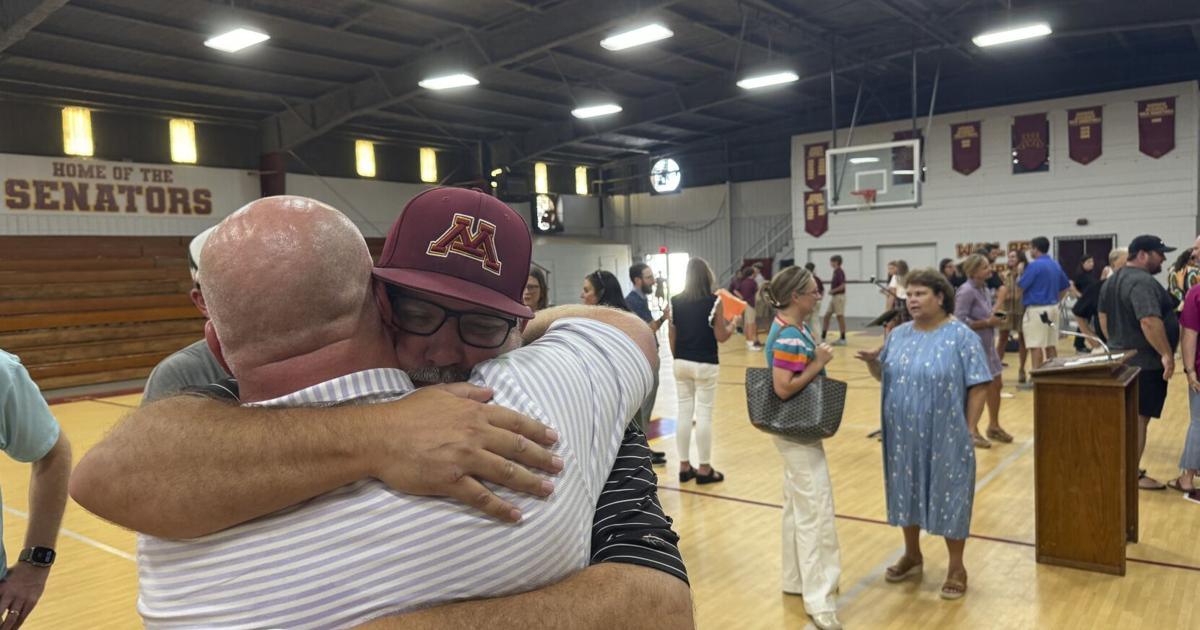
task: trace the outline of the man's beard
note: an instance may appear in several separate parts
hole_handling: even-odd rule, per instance
[[[423,384],[437,384],[454,383],[467,381],[470,376],[470,370],[465,370],[458,367],[450,366],[448,367],[430,367],[416,368],[405,370],[412,381]]]
[[[1161,272],[1162,268],[1162,263],[1152,262],[1148,265],[1147,270],[1151,275],[1155,275]]]
[[[643,284],[641,287],[641,292],[644,294],[649,295],[654,292],[654,285],[649,285]]]

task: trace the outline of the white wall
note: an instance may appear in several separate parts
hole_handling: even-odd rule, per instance
[[[337,208],[352,219],[366,237],[386,237],[391,226],[409,200],[432,186],[425,184],[416,184],[382,181],[363,178],[336,178],[293,174],[288,173],[285,184],[287,193],[317,199]]]
[[[672,252],[682,252],[705,258],[718,276],[726,276],[734,264],[758,246],[763,245],[774,230],[789,231],[791,210],[791,189],[789,179],[777,179],[682,189],[678,194],[664,195],[636,194],[605,197],[605,236],[614,241],[629,242],[636,260],[648,254],[657,254],[663,245]],[[788,240],[791,234],[784,234],[778,245]]]
[[[534,238],[533,249],[533,262],[548,271],[550,305],[578,304],[584,277],[598,269],[604,269],[613,273],[621,282],[623,294],[632,289],[628,276],[628,270],[632,262],[629,244],[607,242],[602,240],[557,236],[539,236]]]
[[[933,243],[937,258],[956,258],[955,243],[965,242],[1025,240],[1041,235],[1049,238],[1116,233],[1121,246],[1142,232],[1158,234],[1173,245],[1188,245],[1196,235],[1200,171],[1197,128],[1197,83],[1189,82],[934,116],[925,153],[928,170],[921,207],[832,214],[827,234],[815,239],[804,232],[803,185],[803,145],[829,139],[829,132],[793,136],[792,185],[793,232],[798,260],[809,260],[808,250],[818,250],[817,268],[828,274],[827,250],[860,248],[862,259],[858,274],[848,274],[850,280],[866,280],[882,266],[879,259],[897,248],[918,248]],[[1011,174],[1011,126],[1014,115],[1047,112],[1050,125],[1050,169],[1047,173]],[[1157,160],[1138,151],[1136,103],[1139,99],[1176,96],[1176,149]],[[1069,159],[1066,117],[1067,108],[1103,105],[1103,156],[1086,166]],[[982,167],[967,177],[952,170],[950,162],[950,124],[982,120]],[[881,310],[882,298],[869,284],[852,284],[848,291],[848,316],[875,316]],[[857,128],[854,139],[855,145],[891,141],[893,131],[911,128],[908,120]],[[1076,219],[1087,218],[1089,225],[1077,226]],[[844,143],[846,129],[838,137]]]

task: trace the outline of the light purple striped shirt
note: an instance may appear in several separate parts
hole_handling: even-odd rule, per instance
[[[552,584],[587,566],[594,509],[619,448],[626,425],[653,385],[649,364],[635,344],[615,328],[586,319],[567,319],[556,322],[538,342],[476,366],[470,382],[495,389],[494,403],[528,414],[559,431],[560,441],[552,450],[566,462],[552,497],[543,500],[492,486],[492,490],[521,509],[525,519],[518,525],[503,524],[448,499],[414,497],[396,493],[374,479],[356,482],[288,509],[211,535],[183,542],[142,535],[138,538],[139,610],[148,628],[346,628],[383,616],[453,601],[516,594]],[[350,374],[259,405],[281,407],[316,406],[350,402],[368,404],[397,399],[414,390],[407,376],[395,369],[374,369]]]

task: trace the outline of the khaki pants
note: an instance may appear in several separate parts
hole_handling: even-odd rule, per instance
[[[836,594],[841,571],[839,546],[836,532],[832,488],[822,442],[803,444],[776,437],[774,441],[784,461],[785,469],[783,514],[782,519],[782,575],[784,592],[802,594],[806,611],[812,614],[836,611]]]

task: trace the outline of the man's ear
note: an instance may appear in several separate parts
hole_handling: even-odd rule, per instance
[[[393,310],[387,292],[385,284],[378,280],[372,278],[372,289],[378,311],[383,322],[385,329],[394,333],[397,329],[393,321]]]
[[[206,319],[209,317],[208,311],[206,305],[200,286],[197,284],[189,291],[189,296],[194,305]]]
[[[205,322],[205,339],[208,347],[221,366],[228,374],[233,375],[232,371],[229,367],[224,357],[220,342],[217,336],[212,320],[210,319]]]

